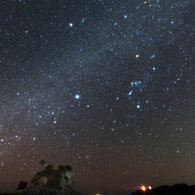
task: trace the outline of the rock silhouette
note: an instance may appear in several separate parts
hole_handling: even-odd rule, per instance
[[[30,195],[80,195],[82,194],[76,192],[73,188],[73,184],[74,184],[73,178],[74,174],[70,165],[60,165],[57,170],[52,167],[54,166],[50,164],[45,167],[43,171],[37,173],[28,184],[22,180],[19,184],[17,189],[15,193],[7,193],[5,194],[10,194],[15,195],[13,194]],[[5,193],[1,193],[0,194],[0,195],[4,195]]]
[[[21,180],[19,185],[18,186],[17,190],[16,188],[17,192],[19,190],[24,190],[27,186],[28,185],[27,182],[23,182],[23,180]]]
[[[64,165],[59,166],[57,171],[55,168],[54,170],[53,165],[48,164],[42,172],[38,172],[33,178],[30,182],[27,188],[22,192],[23,194],[34,195],[65,195],[63,194],[70,195],[75,195],[77,194],[73,187],[74,182],[73,179],[74,174],[70,165],[62,166]]]

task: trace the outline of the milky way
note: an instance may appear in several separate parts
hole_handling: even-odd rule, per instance
[[[129,193],[144,184],[153,186],[180,183],[194,184],[195,138],[194,126],[195,122],[195,75],[194,64],[195,2],[191,0],[185,1],[164,0],[146,1],[137,0],[133,1],[123,0],[118,1],[94,0],[53,1],[39,2],[20,0],[2,1],[1,27],[0,31],[2,35],[1,47],[0,74],[1,81],[0,94],[0,189],[15,190],[21,180],[28,181],[42,168],[38,163],[42,158],[56,167],[62,164],[71,164],[75,173],[75,189],[83,193]]]

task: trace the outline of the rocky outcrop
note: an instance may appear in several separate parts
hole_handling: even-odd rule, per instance
[[[66,188],[67,184],[71,189],[74,183],[73,179],[74,173],[71,171],[64,171],[62,172],[61,173],[61,183],[60,184],[63,189]]]
[[[43,184],[47,184],[47,177],[43,176],[41,176],[38,180],[38,182]]]
[[[77,192],[73,189],[68,187],[63,189],[62,191],[62,189],[58,189],[52,188],[47,185],[40,185],[42,184],[35,185],[33,184],[31,185],[25,190],[23,192],[24,195],[77,195]]]
[[[38,172],[33,178],[30,182],[28,186],[23,192],[23,194],[32,195],[76,195],[78,194],[73,188],[74,181],[73,180],[74,172],[73,174],[72,169],[69,165],[67,166],[58,167],[60,168],[57,170],[53,169],[53,167],[52,165],[48,165],[42,172]]]

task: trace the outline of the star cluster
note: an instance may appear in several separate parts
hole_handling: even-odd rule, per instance
[[[42,169],[38,163],[42,158],[56,167],[61,164],[71,164],[75,173],[75,189],[84,193],[129,193],[143,184],[155,186],[166,184],[170,185],[178,182],[190,184],[194,184],[195,136],[194,126],[195,122],[195,72],[194,67],[195,35],[195,2],[189,0],[185,1],[163,0],[132,1],[128,0],[97,0],[49,1],[37,2],[28,0],[15,0],[8,2],[2,1],[1,27],[0,31],[2,35],[0,61],[1,94],[0,99],[0,189],[15,190],[20,180],[30,180],[34,174]]]

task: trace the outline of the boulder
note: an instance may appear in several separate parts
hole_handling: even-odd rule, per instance
[[[24,191],[23,194],[32,195],[77,195],[76,191],[72,188],[74,183],[73,179],[74,173],[70,170],[57,170],[53,169],[48,171],[47,169],[41,172],[37,173],[30,182],[28,186]]]
[[[38,181],[39,181],[39,183],[47,184],[47,177],[43,176],[41,176]]]

